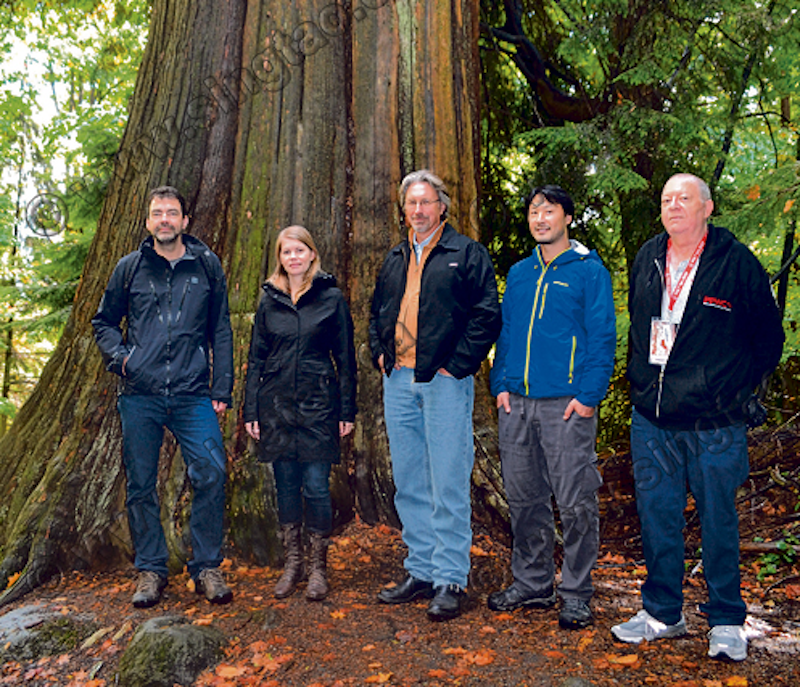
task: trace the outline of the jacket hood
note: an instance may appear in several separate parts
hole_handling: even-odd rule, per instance
[[[602,263],[600,258],[596,251],[588,248],[580,242],[574,239],[570,239],[570,248],[558,255],[552,262],[556,264],[561,265],[584,259],[588,259],[595,260]],[[540,248],[538,245],[534,248],[533,255],[543,262]]]

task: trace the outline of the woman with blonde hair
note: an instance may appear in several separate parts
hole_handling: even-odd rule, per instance
[[[352,320],[347,303],[333,276],[321,271],[319,255],[311,234],[302,226],[289,226],[278,234],[275,253],[276,268],[265,284],[254,323],[246,381],[244,415],[246,432],[258,442],[259,460],[272,463],[276,485],[279,521],[285,556],[284,571],[273,592],[277,599],[292,595],[305,573],[302,526],[304,518],[310,544],[306,597],[311,600],[324,600],[329,588],[326,575],[328,538],[332,528],[332,507],[329,486],[330,466],[340,461],[339,439],[352,431],[356,412],[356,369]]]

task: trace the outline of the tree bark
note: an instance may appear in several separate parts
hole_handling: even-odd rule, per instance
[[[299,0],[289,3],[272,0],[154,0],[148,46],[138,76],[129,119],[95,237],[66,330],[37,387],[0,444],[0,545],[2,551],[0,604],[16,599],[59,569],[98,568],[130,560],[132,552],[125,511],[120,428],[115,406],[115,379],[103,369],[90,324],[115,262],[142,241],[145,196],[151,187],[168,182],[184,192],[192,208],[190,230],[220,255],[228,277],[237,376],[233,408],[222,421],[229,463],[228,518],[230,550],[260,563],[274,562],[279,555],[271,471],[256,463],[240,415],[251,326],[264,278],[272,268],[275,235],[293,222],[306,226],[317,240],[325,269],[335,274],[350,302],[355,322],[359,364],[359,412],[355,434],[344,442],[343,460],[332,480],[337,523],[359,514],[365,521],[396,523],[379,376],[371,367],[367,341],[369,303],[375,278],[386,251],[402,237],[396,187],[404,173],[427,166],[444,178],[453,192],[452,216],[461,231],[477,238],[478,159],[477,0],[430,3],[413,0],[342,0]],[[168,434],[163,447],[158,486],[172,569],[180,569],[189,556],[187,523],[190,488],[174,440]],[[497,488],[496,433],[484,377],[480,376],[476,418],[476,515],[490,523],[504,523],[506,508]]]

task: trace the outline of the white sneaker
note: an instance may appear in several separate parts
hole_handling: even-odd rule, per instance
[[[746,659],[747,655],[747,639],[742,626],[728,625],[719,625],[712,628],[708,633],[709,641],[709,649],[708,653],[709,657],[717,659],[726,659],[734,661],[742,661]]]
[[[685,619],[682,614],[679,622],[673,625],[667,625],[651,616],[646,610],[641,610],[627,622],[612,627],[611,632],[619,641],[638,644],[643,641],[650,641],[681,636],[687,633]]]

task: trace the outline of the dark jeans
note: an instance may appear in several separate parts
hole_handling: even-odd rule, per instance
[[[747,614],[740,590],[738,515],[735,506],[735,492],[748,476],[749,468],[745,425],[738,424],[713,430],[666,430],[654,425],[634,410],[632,417],[631,444],[637,502],[648,577],[642,588],[643,606],[653,617],[669,625],[679,622],[683,605],[684,547],[683,534],[687,487],[694,496],[702,530],[702,561],[710,600],[699,608],[708,615],[709,625],[742,625]]]
[[[222,560],[223,522],[225,501],[226,459],[219,424],[209,398],[189,396],[171,397],[166,396],[122,395],[117,399],[123,434],[123,457],[127,481],[127,505],[129,524],[135,550],[135,565],[140,570],[150,570],[166,577],[168,553],[160,519],[160,509],[156,489],[159,455],[165,427],[172,432],[179,444],[193,490],[193,498],[190,525],[193,558],[187,565],[193,579],[204,569],[218,567]]]
[[[331,464],[327,462],[304,462],[279,460],[272,463],[277,495],[279,523],[285,525],[303,522],[303,509],[305,500],[305,521],[307,531],[327,536],[332,530],[332,507],[329,486],[329,479]]]

